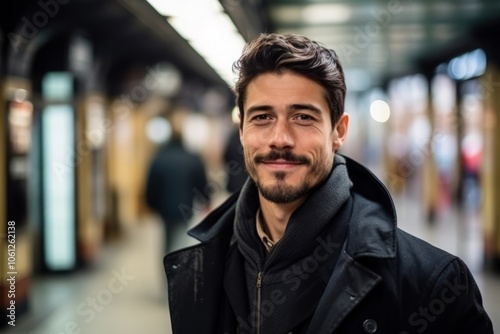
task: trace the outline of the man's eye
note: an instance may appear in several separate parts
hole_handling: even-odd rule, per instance
[[[310,116],[305,114],[301,114],[296,117],[300,120],[311,120],[314,118]]]
[[[255,120],[266,120],[270,119],[269,115],[265,114],[259,114],[261,115],[257,115],[252,118]]]

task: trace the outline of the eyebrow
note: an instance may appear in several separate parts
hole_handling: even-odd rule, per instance
[[[292,104],[288,106],[287,105],[287,110],[291,111],[298,110],[308,110],[318,115],[321,115],[321,110],[315,106],[311,104],[303,104],[297,103],[299,104]],[[262,111],[269,111],[274,110],[274,107],[273,107],[269,105],[256,105],[258,106],[253,106],[249,108],[246,112],[247,115],[250,115],[252,113]]]
[[[268,105],[256,105],[258,106],[253,106],[248,109],[245,113],[246,115],[250,115],[252,113],[262,111],[270,111],[274,109],[272,106]]]
[[[293,104],[287,107],[288,110],[308,110],[318,115],[320,115],[322,114],[320,109],[313,105],[309,104]]]

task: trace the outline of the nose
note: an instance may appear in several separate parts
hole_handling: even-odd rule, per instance
[[[275,123],[271,131],[272,131],[269,146],[274,149],[288,149],[293,148],[294,144],[294,137],[293,132],[290,126],[285,119],[278,119]]]

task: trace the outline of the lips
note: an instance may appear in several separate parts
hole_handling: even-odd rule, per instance
[[[302,165],[302,163],[295,162],[284,160],[273,160],[269,161],[265,161],[262,163],[269,167],[273,168],[282,169],[286,169],[293,168],[297,166]]]
[[[283,160],[266,160],[261,163],[270,164],[281,164],[286,165],[291,164],[298,165],[303,163],[293,161]]]

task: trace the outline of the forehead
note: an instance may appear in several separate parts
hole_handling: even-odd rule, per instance
[[[269,104],[294,103],[312,103],[316,104],[320,107],[328,109],[327,93],[325,88],[315,81],[303,75],[288,71],[283,73],[264,73],[254,78],[249,84],[247,88],[246,97],[244,105],[245,111],[250,105],[262,103]]]

